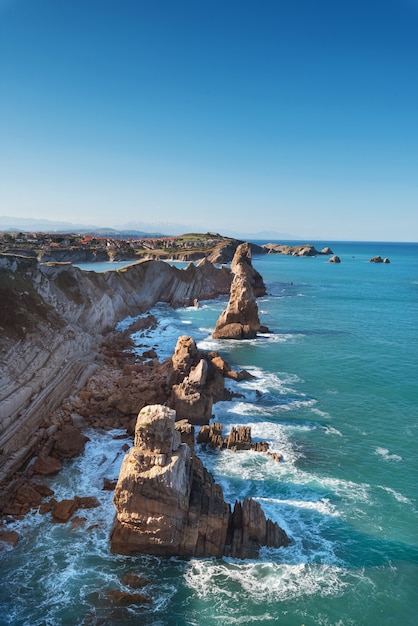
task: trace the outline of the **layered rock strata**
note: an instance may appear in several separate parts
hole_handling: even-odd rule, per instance
[[[7,255],[0,255],[0,406],[0,482],[8,477],[25,462],[34,449],[55,425],[51,423],[50,416],[66,397],[82,387],[98,366],[97,358],[103,334],[114,328],[116,322],[129,315],[134,316],[142,313],[160,300],[174,306],[192,303],[194,299],[206,299],[228,293],[231,282],[230,270],[216,267],[206,260],[181,270],[159,261],[144,261],[120,270],[105,273],[85,272],[69,264],[39,264],[36,259]]]
[[[268,331],[260,325],[256,297],[266,294],[264,283],[259,273],[253,268],[251,260],[251,249],[249,243],[244,243],[237,247],[231,266],[231,270],[234,276],[231,286],[229,301],[227,306],[218,319],[213,335],[214,339],[250,339],[255,337],[259,331]]]
[[[289,539],[284,531],[276,524],[266,519],[258,503],[251,500],[236,504],[233,512],[225,501],[221,487],[217,485],[198,457],[193,455],[188,445],[182,442],[179,430],[175,428],[176,411],[160,405],[147,406],[139,413],[136,427],[134,445],[124,459],[114,495],[116,515],[110,538],[111,550],[116,553],[127,554],[143,553],[163,556],[196,557],[219,557],[227,555],[237,558],[255,558],[261,545],[276,547],[288,545]]]

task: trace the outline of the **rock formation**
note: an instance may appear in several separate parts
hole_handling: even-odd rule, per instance
[[[341,263],[341,260],[339,256],[335,255],[328,260],[329,263],[334,263],[338,264]]]
[[[266,519],[258,503],[251,500],[236,504],[232,514],[230,505],[224,501],[222,489],[215,482],[198,457],[193,455],[188,445],[181,442],[180,432],[175,428],[176,411],[160,405],[144,407],[139,414],[136,427],[134,445],[124,459],[114,495],[116,515],[110,538],[112,552],[124,554],[144,553],[163,556],[196,557],[219,557],[226,555],[238,558],[255,558],[261,545],[276,547],[288,545],[289,540],[285,532],[276,524]]]
[[[379,255],[377,256],[375,256],[370,259],[369,262],[374,263],[382,263],[389,264],[390,262],[391,261],[387,258],[383,258]]]
[[[0,255],[0,400],[0,483],[22,465],[42,439],[56,427],[50,420],[50,416],[66,396],[83,387],[98,365],[97,358],[103,335],[113,329],[116,323],[128,315],[134,316],[142,313],[159,301],[166,302],[174,306],[229,293],[231,274],[227,268],[216,268],[206,260],[182,270],[159,261],[143,261],[120,270],[105,273],[85,272],[69,264],[39,264],[36,259],[9,255]]]
[[[251,435],[251,427],[247,426],[232,427],[227,437],[223,438],[223,428],[221,423],[214,422],[210,425],[206,425],[202,426],[198,434],[197,439],[197,444],[205,444],[212,448],[229,449],[233,451],[246,450],[253,450],[257,452],[265,452],[276,461],[280,461],[282,458],[280,454],[269,452],[269,444],[265,441],[253,442]]]
[[[261,277],[252,266],[250,245],[246,242],[237,247],[231,267],[234,276],[231,286],[229,301],[227,307],[218,319],[213,337],[217,339],[247,339],[254,338],[260,330],[267,331],[266,327],[261,327],[258,315],[258,309],[255,297],[266,294],[265,287]]]
[[[198,349],[194,340],[186,335],[178,338],[174,354],[171,361],[172,368],[168,385],[171,391],[167,404],[176,411],[178,421],[185,419],[192,424],[208,424],[212,414],[212,407],[214,402],[230,399],[230,394],[225,390],[224,377],[226,375],[220,365],[217,353],[207,353]],[[223,360],[221,366],[229,368]]]
[[[319,255],[331,255],[334,253],[332,251],[328,246],[319,251],[311,244],[295,245],[294,246],[283,244],[272,243],[268,243],[261,246],[269,253],[282,254],[287,255],[298,256],[311,257]]]

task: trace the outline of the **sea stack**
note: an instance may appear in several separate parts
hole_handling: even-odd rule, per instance
[[[260,326],[256,296],[265,295],[266,291],[263,280],[259,273],[253,268],[251,260],[251,249],[249,243],[243,243],[237,247],[231,266],[231,270],[234,276],[231,286],[229,303],[218,319],[213,335],[214,339],[254,339],[259,331],[266,332],[267,328]]]
[[[175,423],[176,411],[161,405],[143,407],[139,414],[136,426],[134,445],[124,459],[115,491],[114,502],[117,511],[110,539],[112,552],[128,555],[141,553],[160,556],[197,557],[221,557],[225,555],[237,558],[257,558],[260,546],[280,547],[288,545],[290,541],[285,532],[275,523],[266,519],[260,505],[252,500],[236,503],[233,513],[229,504],[225,502],[222,490],[187,444],[182,442],[182,422]],[[190,439],[190,425],[186,424],[186,438]]]

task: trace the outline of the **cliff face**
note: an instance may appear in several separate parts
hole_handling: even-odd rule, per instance
[[[98,273],[83,271],[69,264],[39,264],[36,259],[0,254],[0,481],[4,480],[23,463],[51,425],[49,415],[75,387],[81,387],[96,367],[95,361],[103,334],[114,328],[116,322],[128,315],[135,316],[145,311],[160,300],[175,306],[186,304],[196,299],[208,299],[228,292],[231,279],[229,269],[217,269],[207,260],[181,271],[163,262],[145,261],[114,272]]]
[[[251,249],[249,243],[244,243],[237,248],[231,266],[234,276],[231,287],[228,305],[219,318],[217,322],[213,337],[217,339],[245,339],[254,338],[261,327],[258,315],[258,308],[255,297],[266,294],[264,283],[261,276],[253,267],[251,261]]]
[[[261,545],[276,547],[288,545],[289,540],[285,532],[276,524],[266,519],[258,503],[251,500],[236,504],[233,512],[225,501],[221,487],[217,485],[198,457],[192,455],[190,447],[181,441],[180,433],[175,427],[176,412],[160,405],[144,407],[139,414],[136,426],[134,445],[124,459],[114,496],[114,502],[117,512],[111,535],[111,548],[113,552],[124,554],[144,553],[163,556],[198,557],[219,557],[226,555],[238,558],[256,558]],[[188,430],[185,435],[190,438]]]

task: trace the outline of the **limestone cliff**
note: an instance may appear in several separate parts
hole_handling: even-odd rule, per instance
[[[128,315],[135,316],[145,311],[160,300],[175,306],[228,293],[231,281],[230,270],[216,268],[206,260],[182,271],[163,262],[153,261],[140,262],[121,270],[103,273],[85,272],[69,264],[39,264],[36,259],[0,254],[0,482],[12,474],[26,459],[48,429],[54,427],[49,418],[51,413],[74,388],[82,386],[96,366],[95,362],[103,334],[114,328],[116,322]]]
[[[217,322],[213,337],[217,339],[253,339],[261,328],[258,313],[258,307],[255,298],[266,293],[263,281],[260,275],[253,267],[251,261],[251,248],[247,242],[238,246],[231,265],[231,270],[234,276],[231,286],[229,301],[227,307],[222,313]]]
[[[180,433],[175,428],[175,411],[161,405],[147,406],[139,413],[136,427],[134,445],[124,459],[115,491],[114,500],[116,516],[110,539],[112,552],[124,554],[144,553],[163,556],[198,557],[219,557],[226,555],[238,558],[255,558],[261,545],[276,547],[288,545],[289,540],[285,532],[276,524],[266,519],[258,503],[251,500],[236,504],[233,512],[225,501],[221,487],[217,485],[198,457],[193,456],[189,446],[181,441]],[[189,430],[185,435],[190,438]]]

